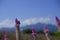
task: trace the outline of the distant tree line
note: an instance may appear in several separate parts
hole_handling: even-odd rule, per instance
[[[25,29],[24,31],[23,29],[23,33],[31,34],[32,32],[32,30],[30,29]],[[41,30],[37,32],[36,30],[37,35],[38,34],[41,33],[39,34],[44,34],[43,30]],[[50,35],[55,35],[55,32],[49,32]]]

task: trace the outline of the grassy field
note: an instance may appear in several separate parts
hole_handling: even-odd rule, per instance
[[[21,33],[21,40],[33,40],[33,38],[31,34],[25,34],[27,33],[23,34],[25,33]],[[9,40],[16,40],[16,38],[15,33],[10,32],[6,32],[8,36]],[[47,40],[44,34],[39,33],[38,35],[37,33],[37,40]],[[59,38],[53,35],[52,36],[50,35],[51,40],[58,40]],[[4,40],[4,32],[2,32],[2,40]]]

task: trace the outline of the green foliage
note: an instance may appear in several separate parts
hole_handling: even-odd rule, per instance
[[[55,36],[55,32],[50,32],[48,33],[52,36]]]
[[[39,35],[39,33],[44,34],[43,30],[37,32]]]
[[[23,30],[23,33],[32,33],[32,30],[30,29],[25,29],[27,30]]]
[[[57,38],[58,37],[60,37],[60,32],[58,30],[56,33]]]

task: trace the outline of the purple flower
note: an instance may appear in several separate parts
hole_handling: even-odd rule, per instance
[[[45,24],[44,26],[44,33],[48,33],[48,30]]]
[[[35,37],[36,36],[36,32],[34,28],[32,30],[32,36]]]
[[[16,24],[20,24],[20,20],[19,22],[17,18],[16,17],[15,22]]]
[[[59,20],[57,16],[56,17],[56,21],[59,22]]]
[[[56,22],[59,26],[60,25],[60,21],[56,15],[55,19],[56,17]]]
[[[7,34],[4,35],[4,40],[8,40]]]

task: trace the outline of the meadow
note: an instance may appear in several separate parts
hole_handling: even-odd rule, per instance
[[[21,33],[21,40],[33,40],[33,38],[30,32],[30,34],[25,33]],[[8,37],[9,40],[16,40],[16,37],[15,32],[6,32]],[[47,40],[45,36],[45,34],[39,33],[38,33],[36,38],[38,39],[36,40]],[[50,40],[58,40],[59,38],[54,35],[50,35],[48,36],[52,39]],[[4,34],[5,32],[2,32],[2,38],[1,36],[2,40],[4,40]]]

